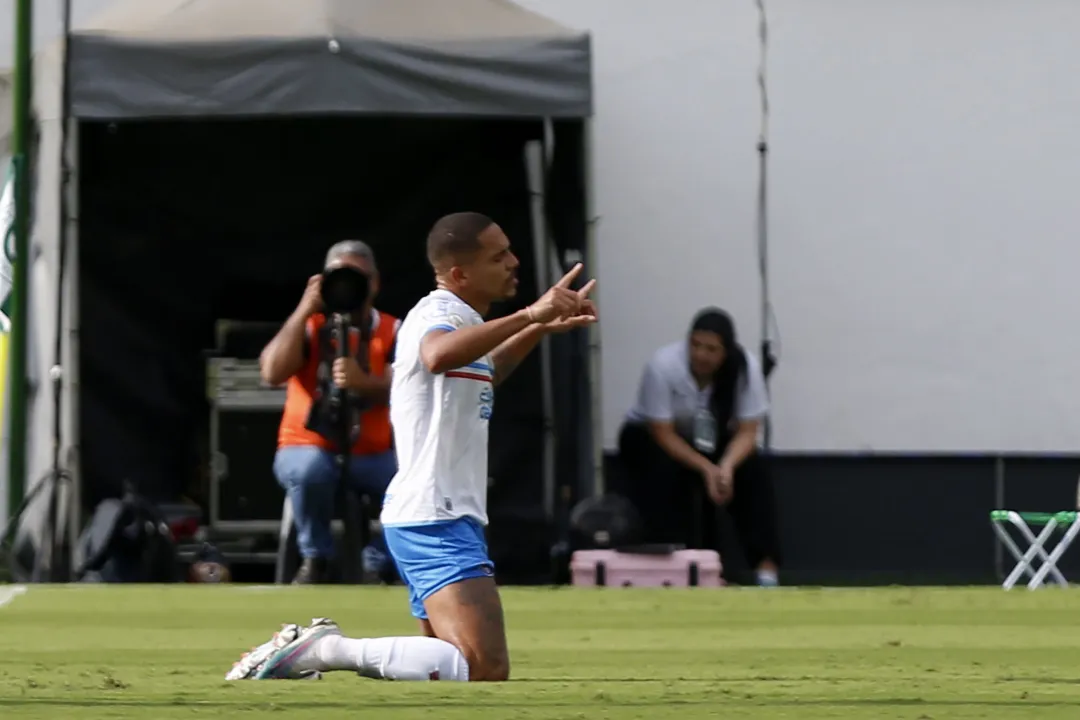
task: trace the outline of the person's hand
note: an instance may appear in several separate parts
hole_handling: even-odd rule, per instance
[[[721,481],[729,487],[733,488],[734,478],[734,466],[722,461],[716,464],[719,469]]]
[[[321,292],[322,275],[318,274],[309,278],[304,292],[298,307],[301,312],[305,317],[309,317],[321,311],[323,307]]]
[[[733,493],[733,473],[727,466],[710,464],[703,473],[706,489],[712,501],[718,505],[723,505],[731,500]]]
[[[332,365],[332,380],[337,387],[357,391],[364,391],[370,383],[370,376],[362,369],[354,358],[339,358],[335,359]]]
[[[560,319],[579,315],[584,299],[579,293],[570,289],[570,285],[583,269],[583,265],[578,263],[541,297],[527,309],[530,320],[535,323],[546,324]]]
[[[577,292],[581,303],[576,314],[560,318],[545,324],[545,329],[552,333],[561,333],[590,325],[598,320],[597,311],[595,306],[588,296],[596,284],[596,280],[592,279]]]

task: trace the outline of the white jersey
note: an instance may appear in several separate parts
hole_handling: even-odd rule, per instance
[[[390,399],[390,417],[395,439],[398,471],[387,488],[381,518],[383,525],[416,525],[451,520],[467,516],[487,525],[488,429],[494,399],[492,359],[489,355],[466,366],[440,374],[431,374],[420,360],[420,342],[428,332],[438,329],[450,331],[484,322],[479,313],[450,291],[438,289],[422,299],[406,316],[397,335]]]

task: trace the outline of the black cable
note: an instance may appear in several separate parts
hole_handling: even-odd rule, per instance
[[[778,364],[780,358],[775,354],[771,339],[776,323],[769,292],[768,251],[767,175],[769,146],[768,135],[769,105],[766,66],[768,43],[768,23],[764,0],[755,0],[759,15],[760,61],[757,76],[761,105],[761,122],[757,149],[759,156],[759,186],[757,204],[757,238],[761,287],[761,355],[762,369],[767,383]],[[771,417],[766,417],[764,424],[764,449],[768,450],[771,445]],[[779,337],[777,332],[777,346],[779,346]]]
[[[21,503],[11,514],[0,531],[0,562],[9,566],[12,572],[16,576],[14,563],[15,558],[6,554],[13,549],[12,541],[16,531],[18,522],[26,509],[49,482],[52,478],[52,470],[43,475],[40,479],[24,497]],[[57,480],[72,481],[72,476],[66,471],[61,471]],[[30,568],[32,577],[36,568]]]

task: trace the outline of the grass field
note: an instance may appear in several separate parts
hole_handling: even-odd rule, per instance
[[[834,718],[936,720],[944,718],[1080,719],[1080,592],[1054,590],[1005,592],[999,589],[761,590],[637,590],[509,589],[505,590],[514,678],[506,684],[385,683],[336,672],[320,682],[224,682],[223,675],[242,651],[262,641],[284,621],[306,622],[313,616],[333,616],[350,636],[414,633],[401,588],[265,588],[237,586],[114,587],[32,587],[21,596],[0,585],[0,647],[0,718],[158,719],[203,717],[246,718],[277,711],[290,718],[464,719],[723,718]]]

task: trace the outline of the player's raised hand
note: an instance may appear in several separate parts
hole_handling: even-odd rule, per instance
[[[596,284],[596,280],[592,279],[577,291],[579,306],[575,314],[561,317],[547,323],[546,327],[549,332],[563,332],[587,326],[597,321],[597,311],[595,306],[588,296]]]
[[[570,285],[583,269],[583,265],[578,263],[541,297],[527,309],[530,318],[533,322],[546,324],[558,319],[577,315],[582,305],[582,298],[579,293],[570,289]]]

